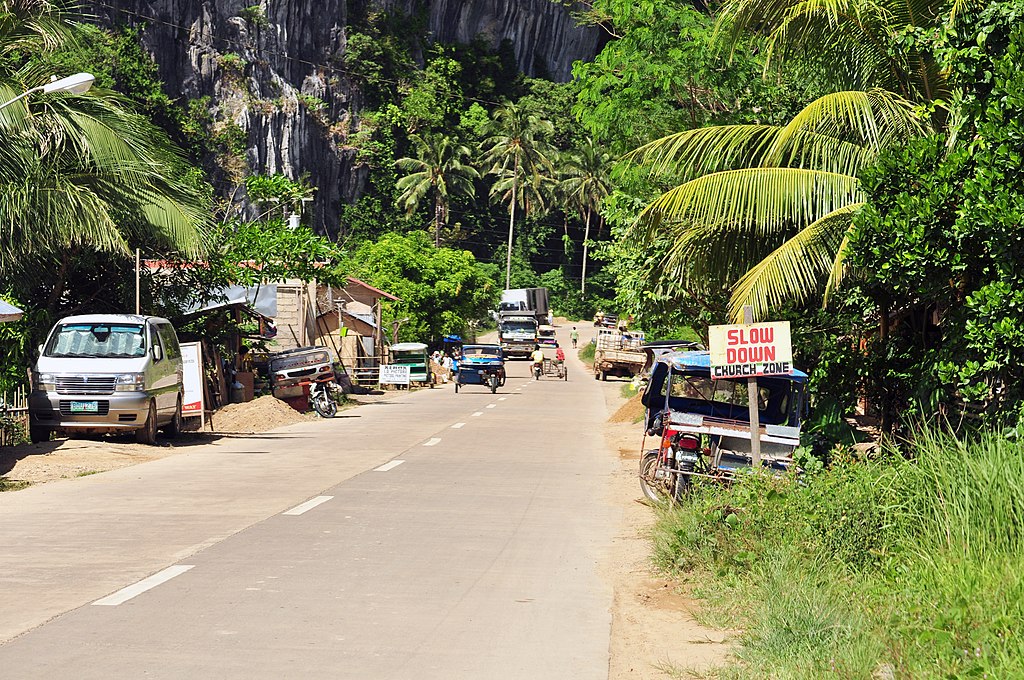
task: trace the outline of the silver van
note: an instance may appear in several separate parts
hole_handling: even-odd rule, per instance
[[[84,315],[64,318],[57,323],[40,349],[40,355],[32,374],[32,390],[29,401],[30,437],[33,443],[48,440],[52,432],[108,433],[118,431],[134,431],[138,443],[155,444],[158,427],[173,438],[181,427],[182,387],[182,358],[177,336],[170,322],[163,318],[132,315]]]

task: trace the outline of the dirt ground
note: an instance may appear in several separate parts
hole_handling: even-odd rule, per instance
[[[677,585],[655,573],[651,560],[650,531],[656,520],[655,510],[643,502],[637,476],[643,432],[638,420],[643,416],[638,396],[625,401],[620,395],[620,381],[609,381],[605,389],[606,405],[611,416],[604,432],[609,450],[619,451],[619,465],[609,486],[615,504],[624,509],[622,529],[603,568],[614,589],[609,680],[661,680],[698,675],[726,662],[730,650],[726,632],[703,627],[695,621],[693,613],[700,605],[679,591]]]
[[[205,431],[225,433],[247,434],[267,431],[283,426],[312,419],[315,417],[300,413],[284,402],[269,395],[265,395],[245,403],[229,404],[214,413],[212,417],[207,421]]]
[[[131,435],[118,437],[62,438],[43,443],[0,448],[0,475],[12,482],[25,482],[37,484],[92,474],[162,458],[181,451],[190,446],[207,443],[221,434],[247,434],[266,431],[292,423],[305,421],[311,417],[298,412],[280,400],[265,396],[243,404],[231,404],[216,412],[203,432],[185,432],[173,441],[160,437],[157,446],[135,444]]]

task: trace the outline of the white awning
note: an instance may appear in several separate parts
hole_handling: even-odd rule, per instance
[[[21,320],[23,314],[22,310],[0,299],[0,322],[9,322]]]

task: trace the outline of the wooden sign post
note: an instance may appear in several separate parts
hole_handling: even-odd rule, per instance
[[[751,436],[751,463],[754,470],[759,473],[762,467],[758,399],[757,377],[751,377],[747,379],[748,397],[748,407]],[[753,323],[753,313],[751,305],[745,305],[744,310],[744,324],[749,325]]]

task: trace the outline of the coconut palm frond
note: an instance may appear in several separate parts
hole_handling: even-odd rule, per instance
[[[791,144],[797,134],[809,132],[847,141],[858,146],[864,147],[873,155],[886,146],[897,141],[903,141],[924,134],[926,125],[915,115],[913,104],[899,95],[877,88],[863,91],[847,91],[832,93],[818,98],[802,109],[785,128],[785,132],[780,137],[780,144]]]
[[[764,318],[768,311],[789,301],[803,302],[819,290],[822,279],[833,271],[839,246],[845,239],[853,215],[861,204],[849,204],[826,215],[810,224],[762,259],[739,279],[733,288],[729,305],[730,315],[733,319],[742,320],[744,306],[753,306],[755,318]]]
[[[852,202],[861,200],[861,193],[856,176],[800,168],[751,168],[714,173],[688,182],[665,193],[646,207],[636,219],[641,238],[648,238],[662,223],[694,222],[706,225],[748,223],[755,232],[769,233],[783,226],[808,224]]]
[[[45,2],[29,0],[15,0],[5,2],[0,13],[0,57],[18,53],[25,54],[46,54],[62,48],[73,48],[79,44],[78,35],[74,25],[69,19],[77,3],[60,0],[52,0]]]
[[[152,228],[157,230],[161,241],[169,245],[187,257],[198,257],[203,251],[204,231],[196,228],[198,219],[185,205],[164,194],[156,192],[145,192],[140,194],[141,214]]]
[[[874,158],[875,152],[857,144],[813,130],[786,127],[752,126],[719,126],[691,130],[654,141],[632,152],[627,158],[648,167],[652,175],[671,173],[682,177],[687,180],[715,172],[754,167],[784,167],[807,168],[852,175],[856,175],[865,164]]]
[[[828,69],[822,74],[844,88],[861,89],[871,86],[897,87],[902,84],[900,77],[899,59],[889,48],[888,30],[890,13],[885,6],[875,3],[845,3],[843,7],[827,0],[800,0],[789,5],[782,11],[781,18],[768,35],[765,48],[765,71],[769,71],[779,63],[793,57],[812,59],[815,63],[828,64]]]
[[[823,306],[828,306],[831,296],[839,287],[845,279],[848,273],[849,269],[846,264],[846,260],[849,250],[850,241],[848,232],[843,238],[836,252],[833,262],[823,293]]]
[[[752,165],[763,150],[771,145],[773,135],[777,133],[778,128],[765,125],[727,125],[694,129],[666,136],[652,141],[627,154],[624,160],[646,166],[652,174],[674,173],[697,176],[719,169],[730,169]]]
[[[657,267],[663,282],[684,282],[689,287],[696,289],[716,288],[720,290],[729,286],[749,270],[751,262],[756,262],[766,256],[790,234],[791,228],[780,228],[771,234],[757,233],[748,223],[722,223],[710,225],[695,223],[679,223],[666,233],[671,243]],[[635,238],[631,243],[637,245],[643,242]]]

